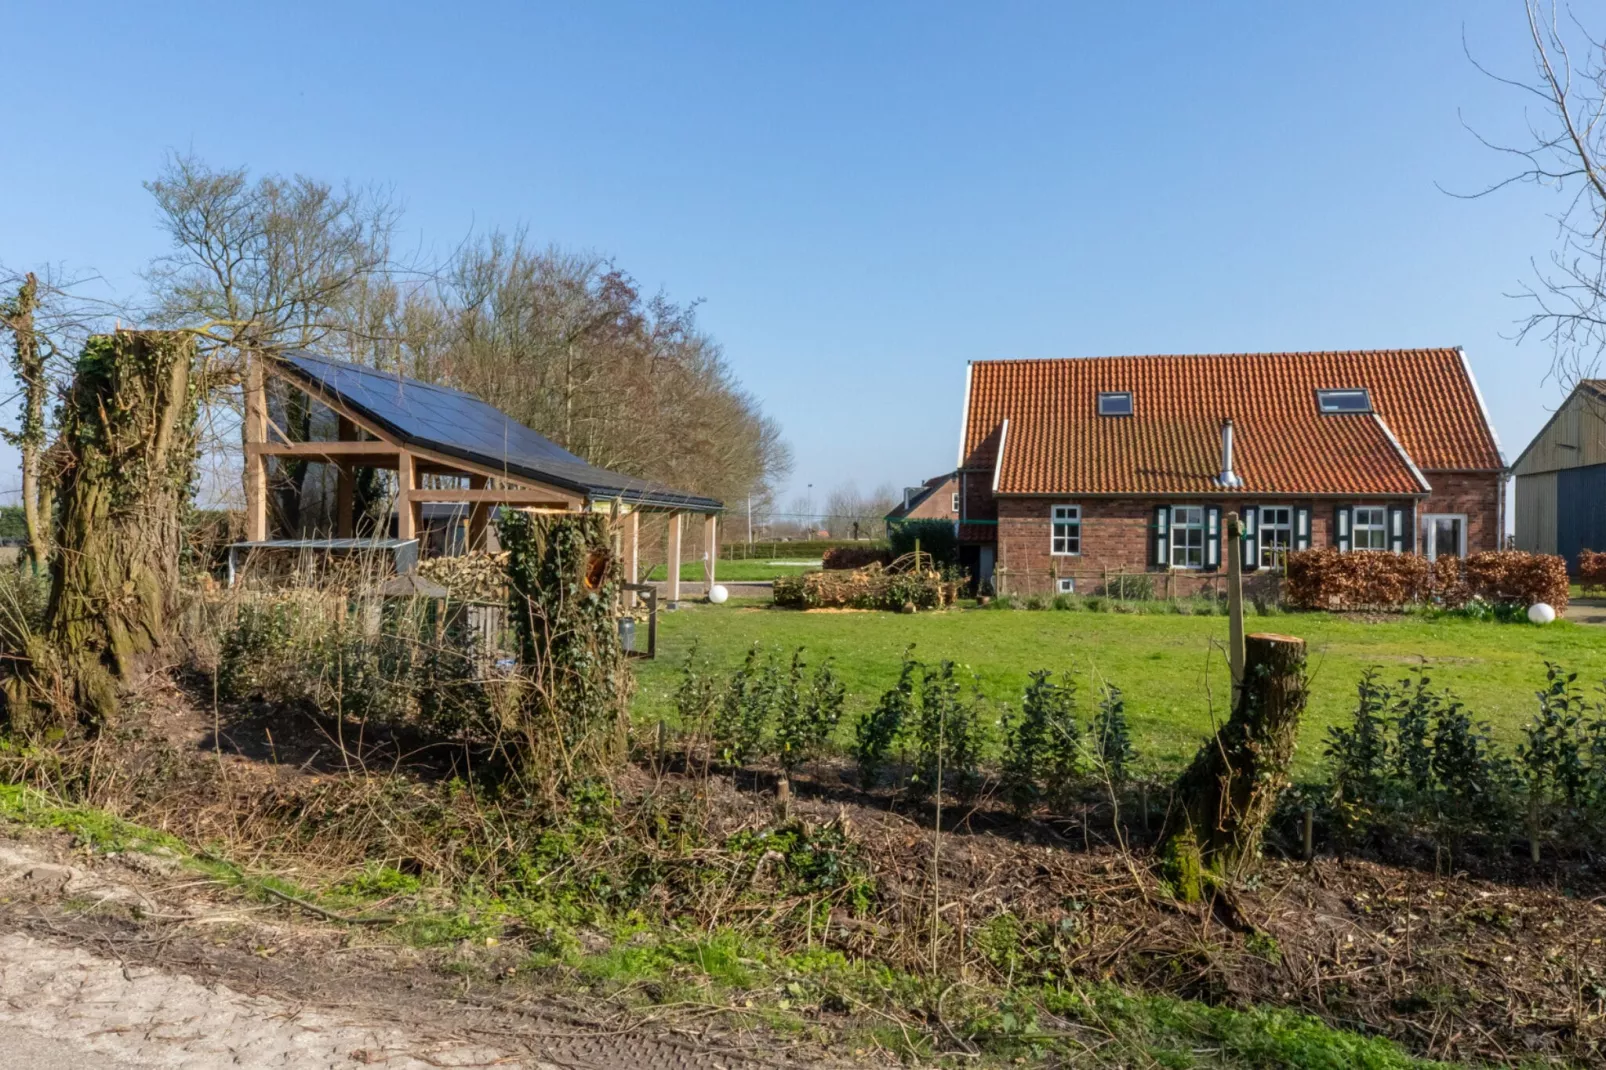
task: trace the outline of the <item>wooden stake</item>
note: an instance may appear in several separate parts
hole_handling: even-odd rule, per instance
[[[1226,520],[1228,560],[1227,593],[1229,617],[1229,661],[1235,701],[1244,679],[1245,649],[1244,624],[1242,592],[1242,550],[1243,544],[1241,520],[1236,512],[1230,512]]]

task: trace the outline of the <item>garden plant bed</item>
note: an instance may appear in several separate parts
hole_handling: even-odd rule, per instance
[[[995,1059],[1093,1052],[1112,1065],[1191,1065],[1195,1048],[1217,1052],[1199,1065],[1282,1066],[1299,1058],[1272,1040],[1301,1020],[1264,1022],[1278,1008],[1313,1015],[1340,1029],[1391,1037],[1421,1056],[1513,1062],[1544,1055],[1598,1061],[1606,1023],[1606,875],[1590,863],[1417,856],[1304,863],[1272,858],[1255,884],[1193,908],[1170,899],[1152,873],[1144,822],[1125,791],[1120,824],[1097,789],[1060,816],[1020,818],[989,799],[964,807],[946,799],[940,835],[930,805],[905,804],[887,788],[863,793],[839,761],[815,762],[796,781],[790,819],[776,816],[772,769],[708,773],[704,754],[646,745],[616,776],[609,802],[576,804],[567,816],[523,814],[535,831],[516,847],[497,838],[520,829],[516,800],[473,797],[450,780],[474,775],[475,754],[447,744],[422,752],[411,738],[259,703],[217,707],[202,690],[148,692],[117,737],[8,760],[10,776],[79,802],[198,845],[248,893],[276,873],[279,889],[336,917],[377,918],[343,939],[425,949],[427,962],[499,981],[504,998],[554,992],[612,999],[618,1009],[715,1032],[759,1029],[757,1042],[810,1059],[825,1045],[924,1058],[939,1053]],[[1351,1033],[1326,1034],[1299,1027],[1332,1050],[1301,1065],[1393,1065]],[[86,819],[41,809],[33,817],[97,840]],[[1183,1003],[1136,1004],[1119,989]],[[306,912],[272,893],[262,897],[293,914]],[[1280,828],[1273,849],[1286,849],[1295,830]]]

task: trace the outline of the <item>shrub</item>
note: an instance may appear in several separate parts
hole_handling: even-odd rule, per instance
[[[844,570],[861,568],[872,563],[884,565],[891,563],[892,555],[888,548],[877,546],[845,546],[828,548],[822,556],[823,568],[829,570]]]
[[[760,750],[769,721],[775,694],[779,686],[779,674],[771,658],[761,668],[759,647],[755,644],[749,651],[742,665],[730,678],[714,716],[711,734],[720,759],[731,766],[739,767]]]
[[[1153,578],[1147,573],[1123,574],[1109,577],[1099,589],[1098,593],[1111,598],[1126,601],[1146,601],[1154,598]]]
[[[919,710],[915,721],[916,769],[910,783],[910,792],[919,798],[929,795],[943,782],[953,781],[955,794],[961,799],[972,799],[981,785],[979,766],[980,751],[984,741],[976,696],[970,701],[963,700],[954,662],[945,660],[936,668],[928,668],[921,681]]]
[[[1105,778],[1115,784],[1123,783],[1127,778],[1129,765],[1136,761],[1137,755],[1124,714],[1124,697],[1119,687],[1105,684],[1093,725],[1093,753]]]
[[[1606,552],[1584,550],[1579,554],[1577,575],[1580,584],[1586,592],[1598,595],[1606,592]]]
[[[1032,672],[1023,699],[1020,714],[1008,722],[1001,772],[1003,792],[1018,811],[1025,812],[1042,799],[1064,798],[1066,786],[1079,774],[1081,732],[1075,717],[1075,685],[1069,678],[1062,684],[1055,683],[1049,670]]]
[[[907,725],[913,721],[915,708],[915,674],[920,665],[913,659],[911,646],[905,651],[897,683],[881,695],[875,707],[863,717],[857,726],[854,752],[858,766],[860,787],[867,789],[873,787],[893,746]]]
[[[817,755],[829,739],[840,719],[845,698],[845,688],[836,677],[828,662],[822,664],[806,682],[801,649],[794,653],[789,672],[775,695],[776,724],[774,742],[776,758],[788,781],[795,770],[804,762]]]
[[[1556,555],[1535,554],[1516,551],[1494,551],[1468,555],[1463,566],[1466,584],[1471,593],[1493,603],[1526,606],[1541,602],[1550,604],[1559,613],[1567,607],[1569,598],[1569,583],[1564,560]]]
[[[955,525],[950,521],[938,519],[901,520],[889,526],[888,539],[891,555],[894,559],[913,552],[917,541],[922,554],[930,554],[938,565],[958,566],[959,562],[959,544]]]

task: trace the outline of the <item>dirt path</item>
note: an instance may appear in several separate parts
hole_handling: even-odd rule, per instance
[[[1606,599],[1592,598],[1579,598],[1571,601],[1563,615],[1568,620],[1580,623],[1598,625],[1606,625]]]
[[[670,1032],[517,992],[478,993],[442,975],[405,948],[357,945],[346,931],[300,924],[275,908],[194,895],[194,878],[141,857],[89,864],[59,838],[22,841],[0,838],[0,1068],[158,1067],[203,1070],[218,1067],[346,1068],[372,1066],[403,1070],[449,1067],[565,1068],[738,1068],[785,1065],[725,1042]]]

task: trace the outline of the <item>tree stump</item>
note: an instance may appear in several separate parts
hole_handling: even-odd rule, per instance
[[[1198,900],[1207,884],[1219,879],[1235,879],[1247,873],[1258,860],[1264,829],[1282,791],[1286,788],[1301,715],[1307,699],[1304,640],[1272,633],[1247,636],[1243,680],[1230,721],[1201,750],[1173,787],[1173,799],[1161,838],[1163,867],[1181,899]]]
[[[44,713],[64,722],[75,711],[92,723],[106,723],[116,714],[117,680],[141,671],[167,643],[178,600],[181,514],[188,500],[194,475],[196,404],[190,378],[194,339],[182,332],[122,331],[89,339],[78,361],[73,383],[62,409],[60,440],[63,455],[45,628],[28,642],[28,671],[6,685],[8,714],[13,727],[30,728]]]

